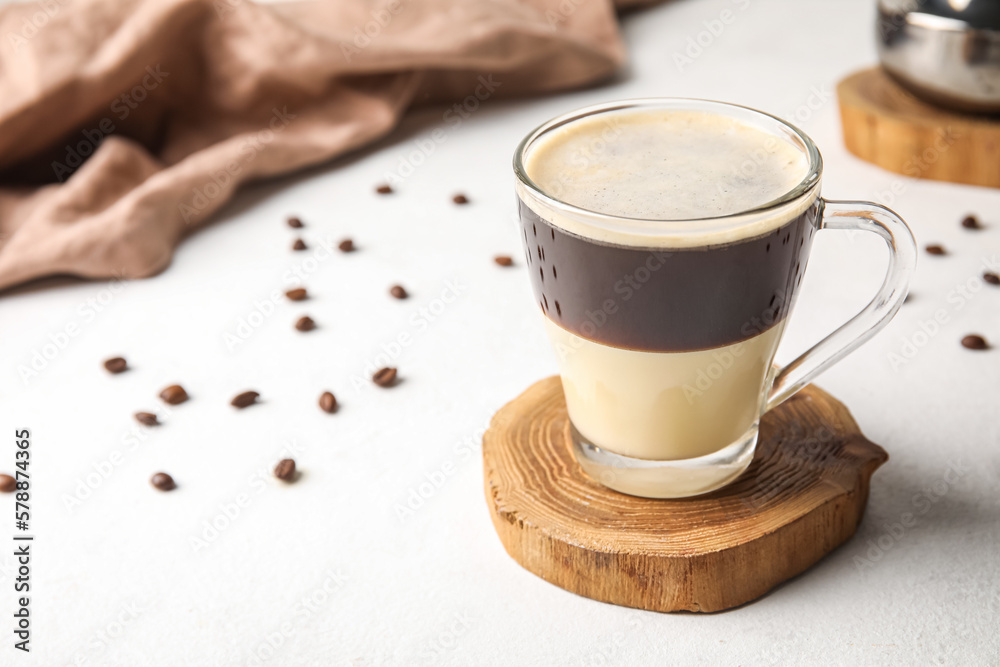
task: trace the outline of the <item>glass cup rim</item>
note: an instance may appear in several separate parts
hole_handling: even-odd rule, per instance
[[[705,231],[703,224],[733,222],[732,228],[738,228],[755,215],[765,215],[801,198],[817,188],[821,179],[823,167],[822,157],[818,148],[810,137],[796,126],[778,117],[751,107],[709,99],[670,97],[647,97],[612,101],[582,107],[555,117],[536,127],[522,139],[515,150],[513,166],[517,182],[548,206],[561,213],[599,219],[632,227],[638,224],[642,225],[642,232],[632,231],[639,234],[653,236],[664,233],[675,235],[686,232],[699,235]],[[639,218],[610,214],[585,208],[566,202],[547,192],[530,178],[524,165],[524,157],[534,142],[551,131],[575,121],[604,113],[627,109],[641,109],[712,110],[737,120],[741,117],[754,116],[783,128],[801,144],[800,148],[809,161],[807,172],[798,184],[779,197],[753,208],[718,216],[676,219],[657,219]]]

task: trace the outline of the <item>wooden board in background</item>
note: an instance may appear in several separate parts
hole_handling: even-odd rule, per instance
[[[959,113],[936,107],[917,99],[891,79],[881,67],[856,72],[840,82],[837,87],[844,141],[849,151],[859,157],[891,171],[913,177],[1000,188],[1000,118]]]

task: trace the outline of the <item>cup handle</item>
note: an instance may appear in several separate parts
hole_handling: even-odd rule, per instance
[[[889,249],[889,261],[884,282],[872,301],[854,317],[793,361],[776,372],[764,411],[774,408],[796,393],[823,371],[843,358],[885,327],[901,306],[907,292],[909,279],[916,262],[916,246],[912,233],[904,221],[890,209],[869,202],[821,200],[822,219],[818,229],[853,230],[873,232],[885,240]]]

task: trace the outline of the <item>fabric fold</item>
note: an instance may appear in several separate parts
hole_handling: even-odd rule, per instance
[[[92,278],[150,276],[166,268],[179,241],[225,203],[241,184],[322,163],[387,135],[412,105],[459,100],[477,92],[506,97],[577,87],[601,81],[615,74],[625,59],[614,6],[609,0],[397,0],[327,2],[314,0],[260,6],[248,0],[57,0],[0,7],[0,164],[0,289],[49,275],[66,274]]]

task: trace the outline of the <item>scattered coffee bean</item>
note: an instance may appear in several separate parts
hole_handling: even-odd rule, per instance
[[[408,296],[408,294],[404,288],[400,285],[395,285],[390,288],[390,293],[394,298],[399,299],[406,299]]]
[[[302,239],[296,239],[291,248],[295,251],[302,251],[307,249],[307,245],[305,243]]]
[[[279,479],[287,482],[292,480],[295,475],[296,468],[295,461],[291,458],[282,460],[274,467],[274,475]]]
[[[394,383],[397,377],[397,368],[386,367],[379,370],[373,375],[372,379],[374,383],[382,387],[391,387]]]
[[[1000,285],[1000,275],[994,273],[988,272],[983,274],[983,278],[985,282],[995,285]]]
[[[494,258],[495,263],[503,267],[509,267],[513,265],[513,259],[509,256],[503,255],[499,255]]]
[[[157,414],[146,412],[136,412],[133,417],[140,423],[146,426],[154,426],[159,425]]]
[[[339,250],[346,253],[349,252],[353,252],[355,249],[354,244],[352,239],[345,239],[340,242],[338,246]]]
[[[982,336],[974,334],[970,334],[962,338],[961,343],[964,347],[974,350],[985,350],[989,348],[987,341]]]
[[[128,368],[126,359],[120,357],[117,357],[106,360],[103,365],[107,371],[113,374],[118,374],[124,372]]]
[[[306,288],[293,288],[295,289],[288,290],[285,294],[288,299],[292,301],[302,301],[308,298],[308,294]]]
[[[337,401],[333,393],[327,391],[320,396],[319,405],[323,411],[331,414],[335,412],[337,408]]]
[[[289,227],[294,228],[302,228],[304,225],[300,218],[295,216],[287,217],[287,223]]]
[[[231,405],[237,408],[242,409],[247,407],[255,403],[260,394],[255,391],[247,391],[239,394],[231,400]]]
[[[453,198],[453,203],[460,205],[468,204],[469,202],[468,198],[463,194],[456,194]]]
[[[173,479],[168,473],[158,472],[151,477],[150,482],[155,488],[161,491],[169,491],[175,489],[176,485]]]
[[[385,195],[393,193],[393,189],[387,184],[381,184],[376,189],[376,193]]]
[[[160,392],[160,398],[169,405],[177,405],[187,401],[189,397],[184,388],[179,385],[171,385]]]
[[[303,316],[296,321],[295,326],[296,329],[303,332],[307,332],[312,330],[316,328],[316,324],[312,318],[308,316]]]
[[[0,492],[7,493],[11,493],[15,491],[17,486],[16,478],[6,474],[0,474]]]
[[[926,252],[932,255],[945,255],[946,251],[943,246],[936,244],[932,244],[925,247]]]
[[[961,222],[962,227],[969,229],[982,229],[979,219],[974,215],[967,215]]]

